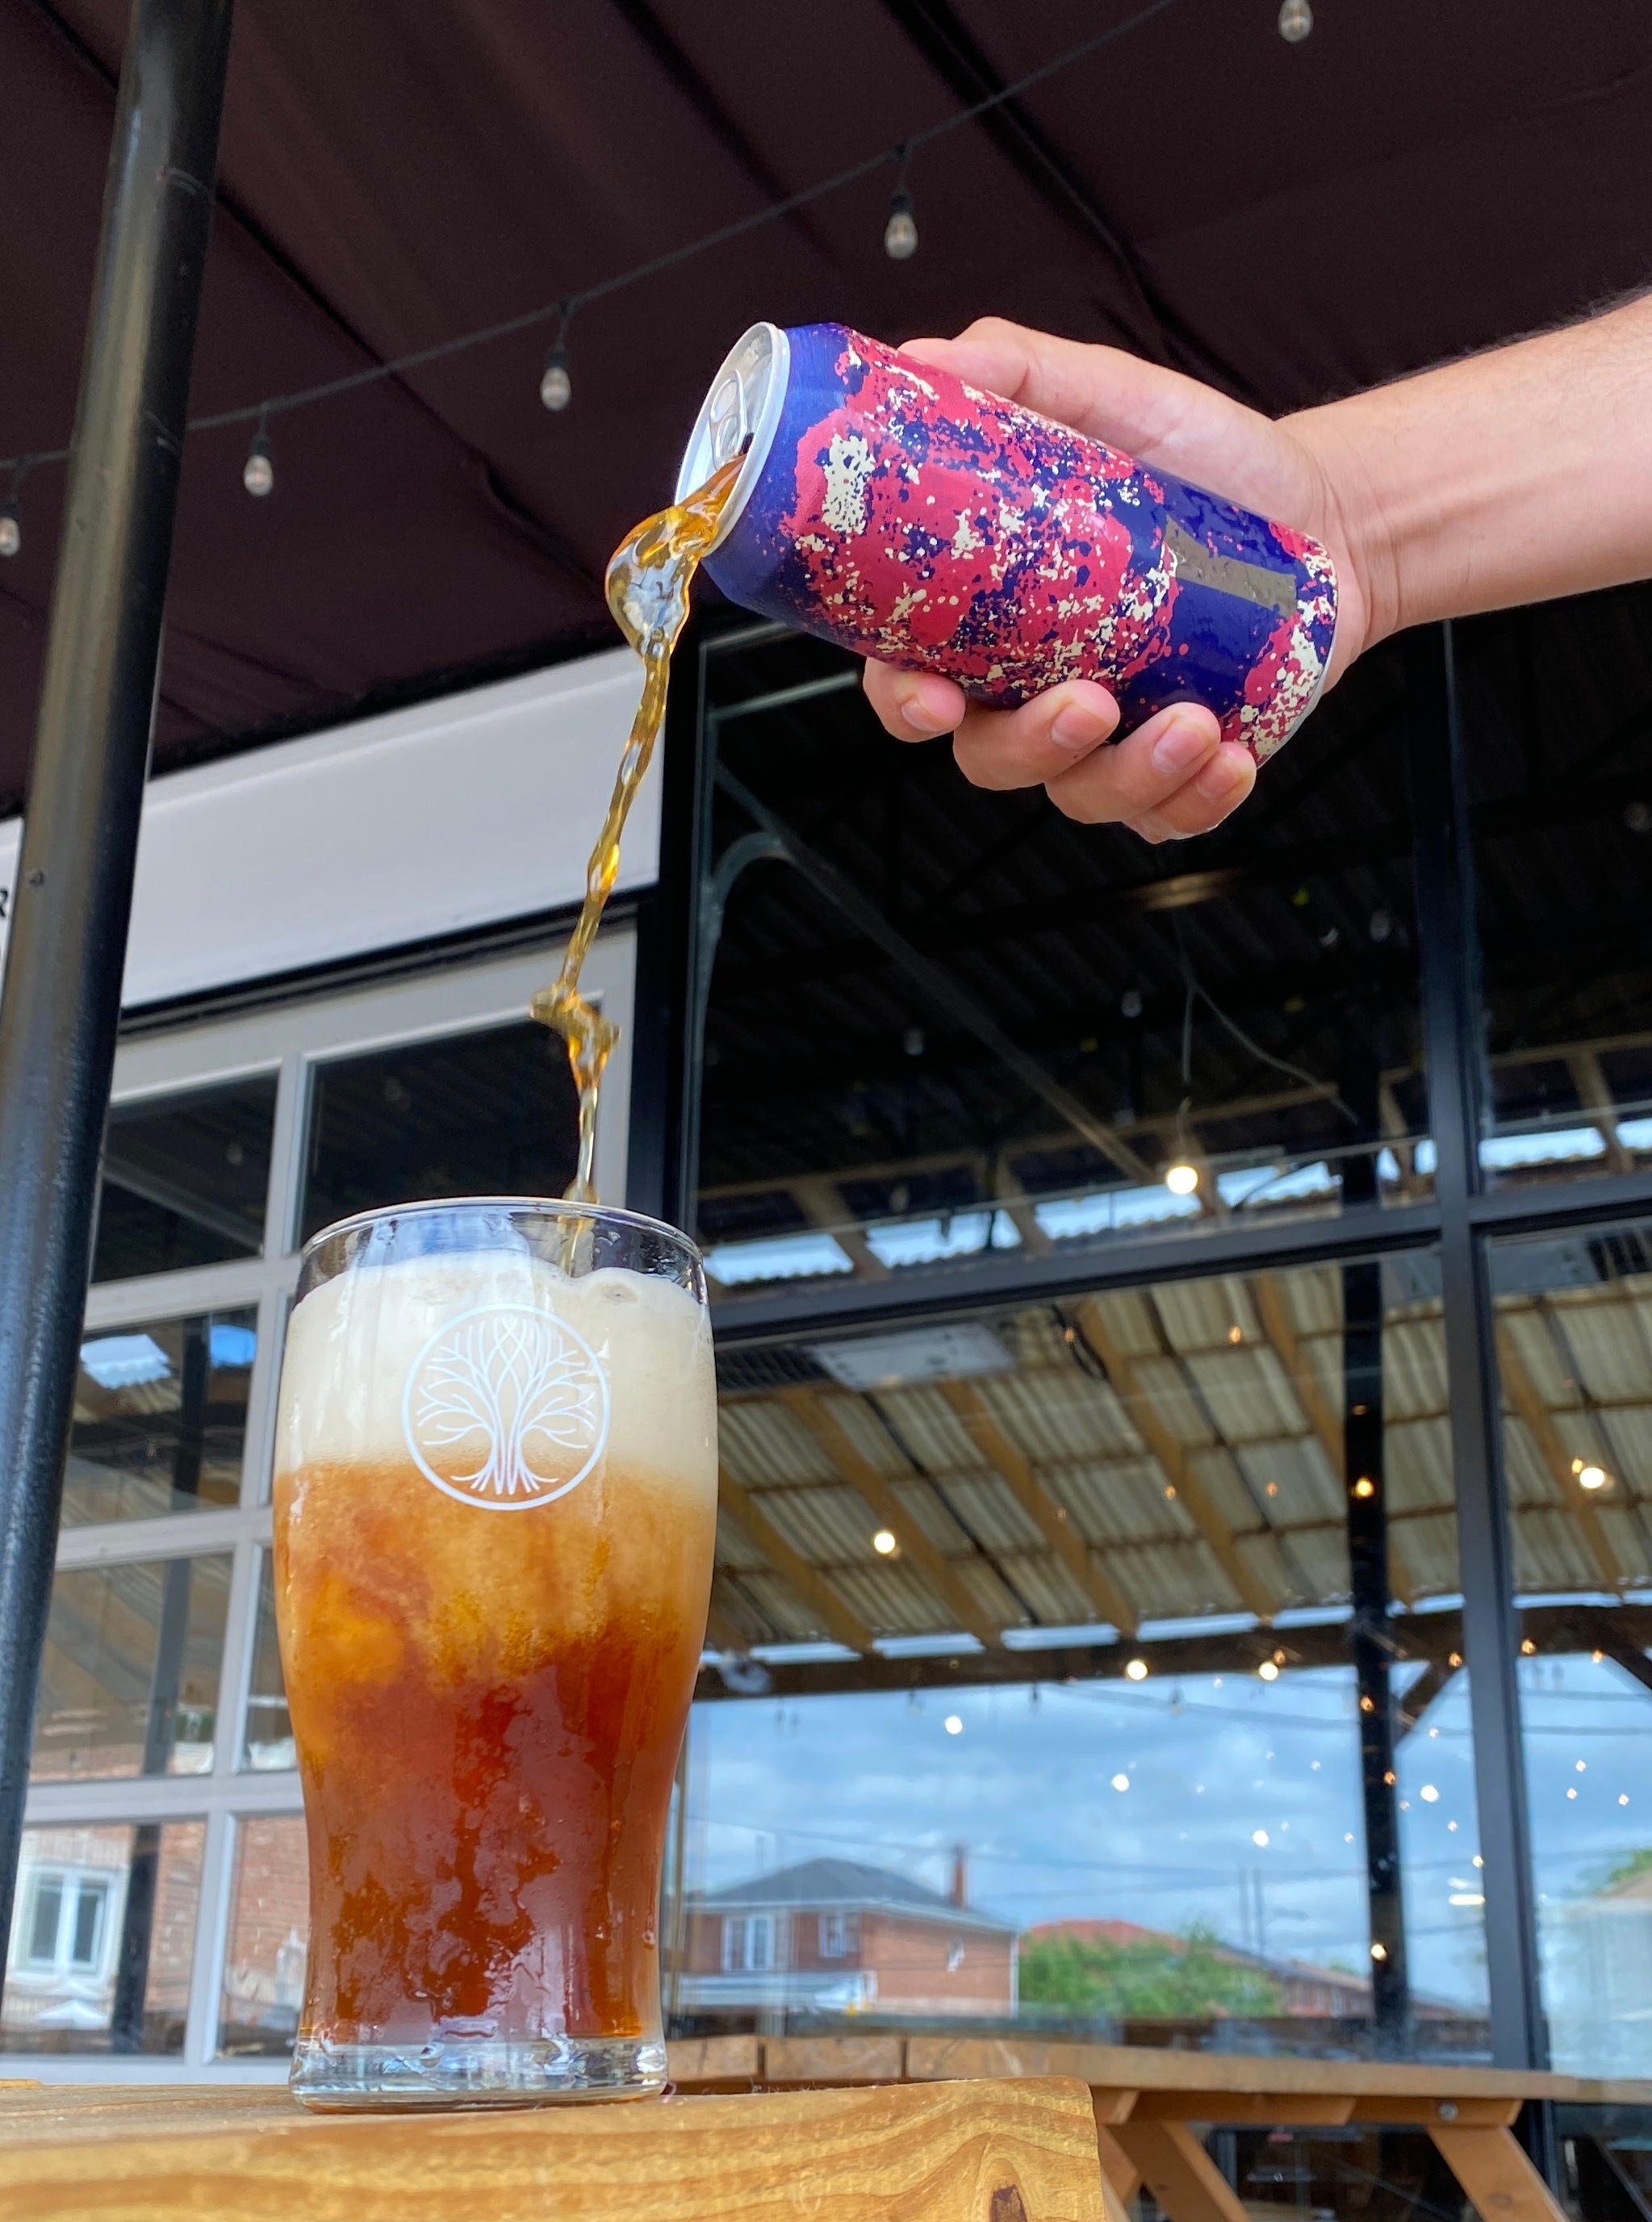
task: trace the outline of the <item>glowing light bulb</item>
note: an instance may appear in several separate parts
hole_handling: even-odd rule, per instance
[[[1608,1477],[1599,1465],[1588,1464],[1583,1466],[1578,1474],[1580,1486],[1587,1491],[1597,1491],[1607,1485]]]
[[[1423,1801],[1431,1804],[1438,1801],[1440,1794],[1437,1786],[1431,1784],[1426,1784],[1421,1786],[1419,1794]]]
[[[1236,1323],[1231,1326],[1228,1333],[1228,1340],[1230,1345],[1238,1346],[1243,1342],[1243,1332],[1241,1327]]]
[[[1354,1495],[1362,1499],[1368,1499],[1374,1495],[1374,1483],[1370,1478],[1362,1476],[1356,1480],[1354,1489]]]
[[[896,1553],[898,1546],[895,1535],[887,1528],[881,1528],[875,1532],[871,1539],[873,1549],[882,1556],[891,1556]]]
[[[944,1724],[945,1730],[950,1736],[955,1736],[963,1733],[964,1724],[961,1717],[954,1714],[946,1717]]]
[[[10,558],[19,555],[22,546],[22,532],[20,514],[16,501],[8,501],[0,505],[0,558]]]
[[[1111,1779],[1111,1786],[1115,1792],[1122,1793],[1128,1791],[1131,1783],[1128,1775],[1121,1772],[1115,1774]]]
[[[1187,1196],[1196,1192],[1199,1183],[1199,1175],[1197,1167],[1184,1162],[1179,1162],[1170,1166],[1165,1175],[1165,1185],[1176,1196]]]
[[[568,348],[560,340],[549,351],[539,384],[540,399],[547,410],[557,414],[567,409],[572,399],[571,367]]]
[[[1309,0],[1282,0],[1277,20],[1278,34],[1287,43],[1297,44],[1306,40],[1314,28],[1314,17]]]
[[[1139,1657],[1135,1657],[1128,1660],[1124,1670],[1128,1678],[1134,1681],[1139,1682],[1147,1678],[1149,1671],[1147,1661]]]
[[[1259,1847],[1265,1848],[1271,1842],[1268,1831],[1264,1829],[1258,1829],[1253,1832],[1252,1842]]]
[[[1370,1955],[1372,1960],[1379,1962],[1385,1962],[1388,1956],[1385,1946],[1379,1943],[1373,1943],[1370,1948]]]
[[[267,436],[261,430],[251,440],[243,466],[242,479],[245,491],[254,499],[263,499],[273,492],[274,481],[272,447]]]
[[[1271,1682],[1278,1679],[1280,1669],[1272,1660],[1266,1660],[1259,1664],[1257,1671],[1259,1678],[1267,1682]]]
[[[883,250],[889,259],[901,262],[911,258],[917,251],[919,239],[911,194],[901,186],[891,197],[889,211],[883,235]]]

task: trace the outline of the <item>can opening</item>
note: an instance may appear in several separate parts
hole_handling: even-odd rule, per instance
[[[751,327],[723,361],[700,409],[677,474],[675,498],[682,501],[736,455],[744,456],[744,465],[723,511],[713,549],[726,538],[762,472],[773,441],[788,385],[790,350],[787,332],[772,323],[760,323]]]

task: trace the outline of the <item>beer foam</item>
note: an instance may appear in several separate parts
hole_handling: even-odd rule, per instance
[[[284,1358],[276,1462],[278,1477],[317,1464],[406,1464],[417,1453],[419,1369],[444,1347],[443,1330],[539,1315],[570,1330],[601,1372],[601,1437],[592,1454],[596,1466],[647,1476],[714,1506],[717,1478],[715,1387],[709,1321],[694,1297],[668,1280],[616,1267],[575,1277],[518,1251],[489,1250],[413,1258],[343,1272],[310,1291],[291,1315]]]

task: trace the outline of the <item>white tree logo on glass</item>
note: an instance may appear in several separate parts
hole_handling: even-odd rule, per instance
[[[430,1338],[410,1369],[403,1400],[404,1433],[410,1453],[426,1479],[456,1500],[491,1510],[523,1510],[562,1497],[588,1476],[601,1454],[608,1433],[610,1409],[606,1377],[593,1350],[567,1322],[529,1307],[506,1304],[480,1307],[452,1319]]]

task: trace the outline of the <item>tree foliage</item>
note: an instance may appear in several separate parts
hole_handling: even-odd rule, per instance
[[[1026,1939],[1021,1949],[1019,1993],[1022,2002],[1079,2016],[1197,2018],[1215,2015],[1262,2017],[1282,2012],[1279,1986],[1260,1971],[1237,1962],[1225,1952],[1213,1930],[1197,1924],[1181,1938],[1084,1939],[1069,1935]]]

